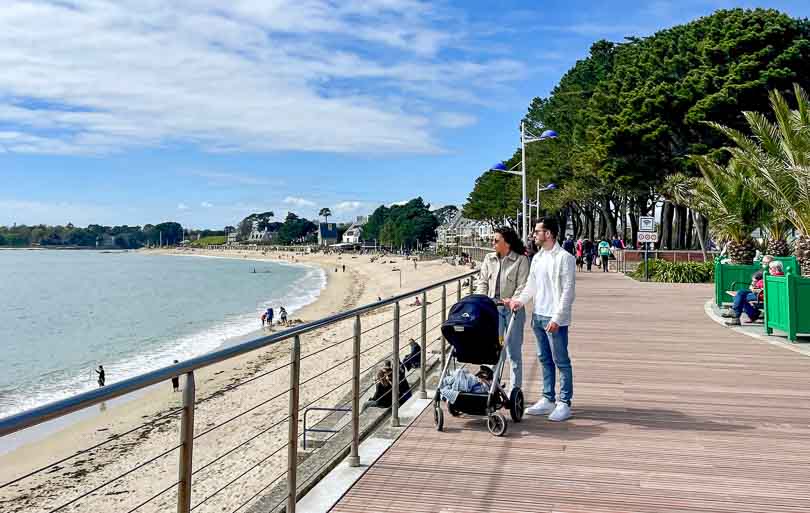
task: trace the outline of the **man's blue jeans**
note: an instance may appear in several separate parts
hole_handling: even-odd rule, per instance
[[[573,373],[568,351],[568,326],[560,326],[556,333],[549,333],[545,330],[552,318],[536,315],[532,316],[532,327],[537,338],[538,356],[543,369],[543,396],[553,403],[556,399],[556,373],[559,369],[560,377],[560,401],[567,403],[570,407],[573,394]]]
[[[758,295],[755,293],[747,289],[741,289],[735,295],[732,308],[734,310],[736,317],[740,317],[743,311],[751,321],[756,320],[760,314],[759,310],[752,306],[749,302],[754,301],[754,302],[758,301]]]
[[[513,387],[522,388],[522,354],[523,336],[525,321],[525,309],[521,308],[515,312],[515,317],[509,339],[504,341],[511,364],[512,374],[512,379],[511,383]],[[499,318],[499,334],[502,338],[505,334],[511,314],[510,310],[502,306],[498,306]]]

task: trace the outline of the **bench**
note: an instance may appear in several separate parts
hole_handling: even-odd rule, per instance
[[[771,335],[775,329],[787,334],[789,340],[795,341],[798,333],[810,334],[810,278],[798,275],[791,271],[782,276],[772,276],[766,273],[764,279],[765,309],[764,307],[766,333]]]
[[[757,271],[761,269],[761,265],[758,261],[751,265],[727,264],[721,264],[719,258],[716,257],[714,271],[715,297],[715,303],[719,307],[731,302],[727,297],[726,291],[735,291],[749,286],[751,281],[751,276]],[[786,275],[789,271],[797,274],[801,271],[795,256],[788,257],[774,257],[774,260],[783,262],[783,268]]]

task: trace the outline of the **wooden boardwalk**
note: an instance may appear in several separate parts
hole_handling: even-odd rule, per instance
[[[628,512],[810,512],[810,361],[808,357],[725,329],[705,316],[702,305],[712,292],[711,286],[639,284],[618,274],[579,274],[570,348],[574,369],[574,417],[565,423],[553,423],[542,417],[528,417],[520,424],[511,423],[504,438],[491,437],[482,418],[446,418],[446,433],[435,432],[429,408],[421,416],[333,508],[333,512],[560,512],[579,513]],[[529,405],[538,399],[540,378],[533,334],[527,326],[524,344],[524,385]]]

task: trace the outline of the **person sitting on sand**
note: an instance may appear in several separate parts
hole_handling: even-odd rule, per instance
[[[383,368],[378,370],[376,377],[377,381],[374,395],[364,404],[363,409],[370,407],[389,408],[392,406],[393,380],[393,372],[392,363],[389,359],[385,363]],[[410,386],[405,377],[405,373],[402,365],[400,363],[400,369],[399,404],[406,402],[411,396]]]
[[[413,338],[409,339],[410,352],[405,358],[403,363],[406,370],[416,369],[421,367],[421,348],[419,344],[417,344]]]

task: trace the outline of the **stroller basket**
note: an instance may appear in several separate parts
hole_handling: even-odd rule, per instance
[[[499,319],[497,307],[491,298],[485,295],[469,295],[451,307],[447,320],[442,325],[441,330],[443,335],[453,348],[457,361],[463,363],[492,365],[498,362],[501,350],[501,345],[499,337]]]

